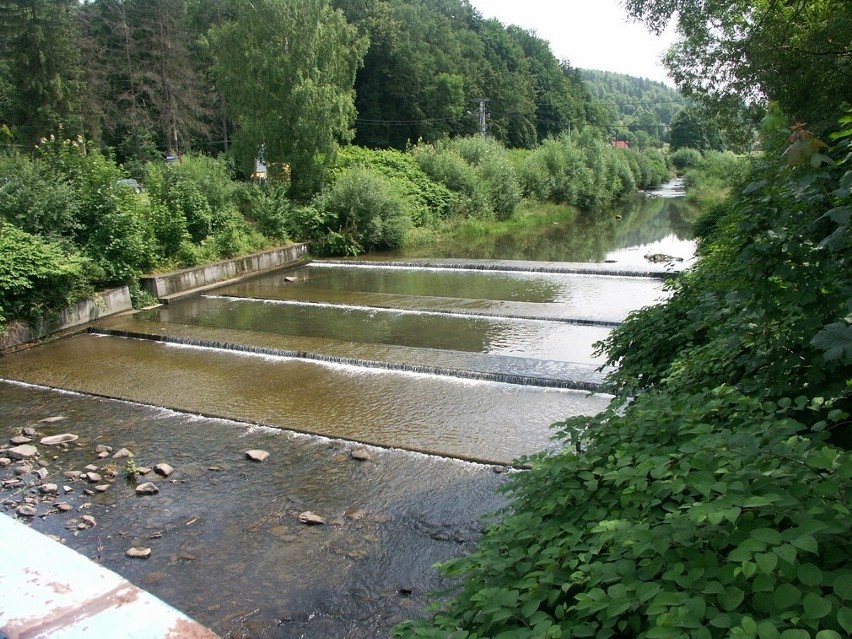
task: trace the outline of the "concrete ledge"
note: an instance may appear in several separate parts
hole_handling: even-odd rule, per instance
[[[308,244],[300,243],[233,259],[159,275],[145,276],[139,280],[143,288],[160,300],[166,300],[179,294],[209,287],[239,277],[270,269],[292,265],[307,256]]]
[[[3,594],[3,602],[0,608],[0,635],[12,639],[65,638],[90,637],[94,639],[120,636],[139,639],[217,639],[216,634],[170,606],[100,565],[8,516],[0,514],[0,546],[6,550],[0,571],[0,590]]]
[[[27,342],[42,338],[53,333],[66,330],[108,316],[133,309],[128,287],[125,286],[96,294],[93,298],[83,300],[61,311],[56,318],[44,319],[37,325],[33,326],[18,322],[10,323],[6,335],[0,335],[0,354]]]

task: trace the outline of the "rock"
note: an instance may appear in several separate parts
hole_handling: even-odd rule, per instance
[[[66,502],[59,502],[54,504],[54,507],[59,511],[65,513],[63,512],[68,512],[74,508],[71,505]]]
[[[257,462],[262,462],[266,460],[269,456],[269,452],[262,450],[253,450],[245,451],[245,455],[247,459]]]
[[[102,444],[98,444],[95,448],[95,452],[98,453],[106,452],[108,453],[112,453],[112,448],[113,447]]]
[[[61,415],[57,416],[53,416],[42,419],[37,423],[53,423],[65,420],[68,417]]]
[[[127,458],[132,456],[132,454],[129,450],[125,448],[121,448],[112,455],[113,459]]]
[[[64,474],[65,477],[69,479],[76,480],[81,478],[83,474],[81,471],[66,471]]]
[[[161,463],[154,466],[154,472],[164,477],[169,477],[174,471],[173,467],[166,463]]]
[[[10,443],[14,445],[29,444],[32,440],[32,438],[22,435],[18,435],[10,439]]]
[[[88,472],[95,472],[99,470],[97,466],[93,464],[90,464],[86,466],[85,465],[84,470]]]
[[[109,489],[110,485],[108,484],[101,484],[96,486],[95,487],[95,491],[100,493],[104,493],[105,492]]]
[[[358,448],[351,451],[350,455],[352,459],[359,461],[368,461],[372,458],[369,452],[366,448]]]
[[[37,513],[35,506],[28,504],[22,504],[17,508],[16,513],[23,517],[34,517]]]
[[[73,442],[78,439],[78,435],[70,433],[64,433],[56,435],[43,437],[39,442],[43,445],[50,445],[50,446],[63,444]]]
[[[4,488],[16,488],[24,485],[24,482],[22,480],[15,478],[17,479],[8,479],[3,481]]]
[[[18,476],[28,474],[32,472],[33,468],[30,464],[20,464],[14,468],[14,474]]]
[[[22,430],[22,434],[28,437],[34,438],[37,436],[37,432],[35,428],[31,426],[25,426]]]
[[[85,475],[86,480],[91,483],[97,483],[102,481],[102,477],[99,473],[95,472],[87,472]]]
[[[152,495],[158,493],[159,491],[158,487],[152,482],[148,482],[138,485],[135,490],[137,495]]]
[[[84,525],[86,527],[95,527],[97,524],[96,520],[93,516],[89,515],[84,515],[80,518],[81,520],[80,525]]]
[[[63,492],[67,494],[73,492],[74,489],[71,486],[65,485],[63,487]]]
[[[151,549],[146,547],[138,547],[134,546],[126,551],[126,556],[133,558],[137,558],[146,559],[151,556]]]
[[[88,496],[92,496],[95,494],[93,490],[87,488],[83,490],[84,495]]]
[[[326,523],[325,519],[319,515],[310,511],[306,511],[299,514],[299,521],[304,524],[311,525],[322,525]]]
[[[39,486],[39,491],[43,494],[54,494],[58,492],[59,488],[57,484],[53,483],[47,483]]]
[[[96,454],[99,459],[103,459],[109,456],[109,452],[105,451],[102,451]]]
[[[367,515],[366,511],[358,508],[351,507],[351,508],[346,509],[343,516],[347,519],[353,520],[357,520],[361,519]]]
[[[0,457],[0,468],[6,467],[12,463],[11,459],[7,457]]]
[[[37,469],[36,469],[34,474],[40,479],[44,479],[48,476],[49,472],[46,468],[42,467],[41,467]]]
[[[6,450],[6,455],[13,460],[29,459],[35,457],[38,453],[38,449],[34,446],[30,444],[25,444],[13,447]]]
[[[293,282],[297,281],[297,278],[293,276],[285,276],[284,279],[285,282]]]

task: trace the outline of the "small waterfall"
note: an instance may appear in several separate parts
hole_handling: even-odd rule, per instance
[[[442,309],[420,310],[407,309],[384,305],[365,305],[342,304],[296,300],[285,300],[234,295],[203,294],[201,297],[209,299],[217,299],[236,302],[249,302],[287,306],[299,306],[367,311],[373,311],[377,310],[395,313],[424,316],[459,316],[490,320],[512,320],[546,322],[554,322],[582,326],[592,326],[613,328],[619,326],[622,322],[601,319],[548,316],[536,316],[506,313],[487,313],[462,309]]]
[[[311,262],[310,267],[336,266],[378,268],[478,270],[480,271],[545,273],[662,279],[672,276],[675,273],[662,266],[657,268],[649,267],[641,269],[635,268],[625,268],[604,263],[540,262],[519,262],[455,260],[405,260],[386,262],[363,260],[329,260]]]
[[[600,390],[602,385],[602,377],[591,365],[587,371],[589,377],[598,379],[560,379],[498,372],[478,371],[436,366],[369,360],[302,351],[279,349],[194,338],[189,338],[98,327],[90,327],[89,332],[93,334],[159,342],[202,348],[215,349],[267,356],[298,359],[367,368],[416,373],[464,379],[485,381],[527,386],[596,392]]]

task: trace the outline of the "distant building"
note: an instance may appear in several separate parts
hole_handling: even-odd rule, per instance
[[[611,143],[612,148],[620,148],[625,149],[629,148],[629,142],[626,140],[612,140]]]

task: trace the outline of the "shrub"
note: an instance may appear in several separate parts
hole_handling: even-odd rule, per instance
[[[87,259],[77,253],[69,253],[59,245],[22,230],[9,223],[0,223],[0,322],[10,319],[36,320],[41,314],[56,311],[83,297],[92,290],[87,285],[86,271],[89,265]]]
[[[703,156],[700,150],[685,147],[679,149],[670,155],[670,159],[672,166],[676,169],[678,173],[682,173],[688,169],[695,167],[701,162]]]
[[[355,254],[366,251],[397,248],[412,225],[411,204],[395,182],[377,172],[359,167],[344,170],[331,186],[326,188],[316,200],[316,208],[326,214],[325,224],[329,233],[323,242],[329,251],[341,252],[341,241],[345,248],[343,252]]]

